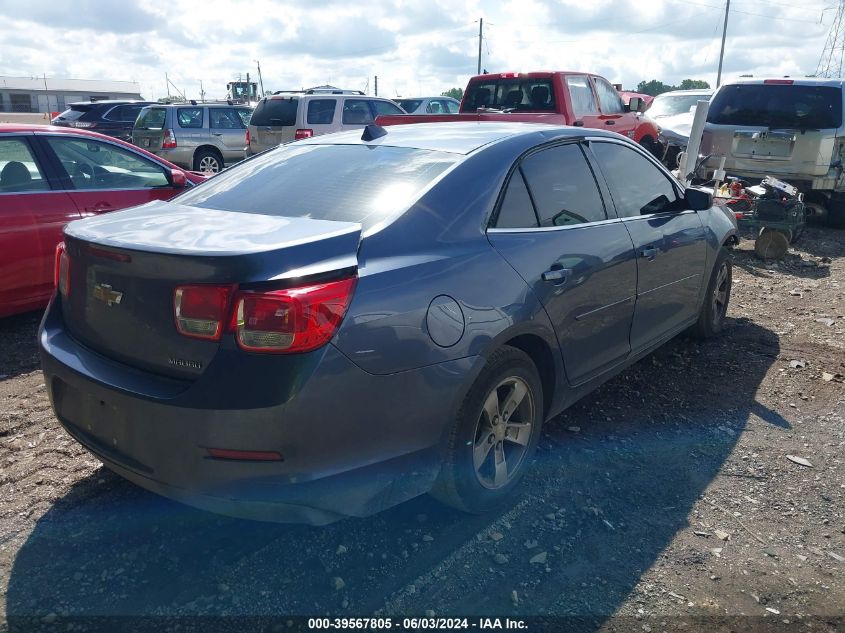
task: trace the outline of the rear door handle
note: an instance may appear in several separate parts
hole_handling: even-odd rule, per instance
[[[573,271],[571,269],[559,268],[554,267],[542,273],[542,281],[551,282],[557,285],[564,285]]]
[[[212,133],[213,136],[220,137],[224,135],[221,133]]]
[[[654,259],[660,252],[659,248],[653,247],[647,247],[642,249],[640,253],[641,256],[650,260],[654,260]]]
[[[609,120],[606,120],[605,123],[607,125],[615,125],[615,120],[611,120],[613,119]]]

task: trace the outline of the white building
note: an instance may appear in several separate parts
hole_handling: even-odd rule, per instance
[[[19,112],[23,113],[60,112],[66,109],[67,104],[82,101],[110,99],[141,99],[139,84],[135,82],[68,79],[59,79],[40,77],[10,77],[0,76],[0,112]]]

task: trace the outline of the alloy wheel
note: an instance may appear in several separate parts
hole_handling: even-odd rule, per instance
[[[518,473],[524,460],[531,437],[535,411],[534,397],[526,381],[515,375],[501,381],[487,396],[477,423],[473,445],[473,463],[477,479],[487,489],[498,489],[507,485]]]
[[[216,173],[220,171],[220,165],[218,160],[213,156],[206,155],[201,158],[199,165],[201,172],[210,173]]]

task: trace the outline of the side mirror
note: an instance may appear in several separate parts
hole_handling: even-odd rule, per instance
[[[171,185],[175,188],[183,188],[187,186],[188,180],[186,174],[182,170],[176,169],[171,169],[170,180]]]
[[[628,104],[628,112],[640,112],[643,106],[643,100],[639,97],[631,97]]]
[[[684,198],[688,209],[693,210],[706,210],[711,208],[713,204],[713,194],[697,188],[687,187],[685,190]]]

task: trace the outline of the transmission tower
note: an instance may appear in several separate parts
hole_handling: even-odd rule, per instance
[[[825,46],[819,61],[815,75],[819,77],[842,77],[845,58],[845,0],[839,0],[834,21],[829,31]]]

